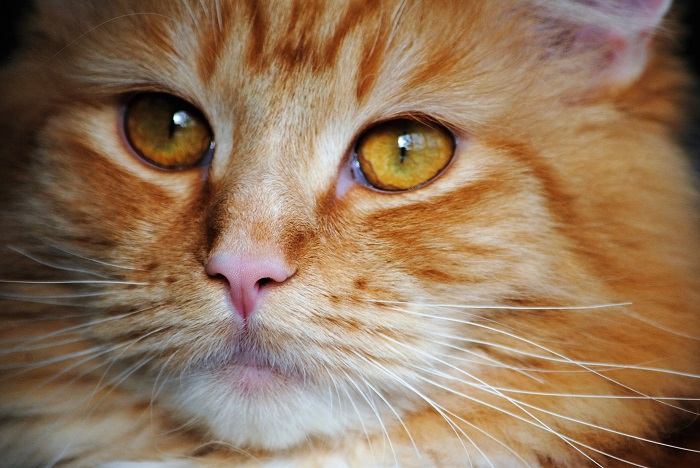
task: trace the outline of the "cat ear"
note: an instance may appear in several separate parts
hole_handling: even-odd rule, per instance
[[[659,27],[672,2],[671,0],[571,0],[563,2],[542,1],[544,7],[555,15],[555,23],[567,31],[566,54],[581,55],[588,58],[583,61],[593,74],[594,82],[600,85],[616,85],[623,86],[632,82],[643,72],[648,60],[651,40]]]

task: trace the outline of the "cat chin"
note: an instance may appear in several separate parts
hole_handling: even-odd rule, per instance
[[[238,447],[266,450],[278,450],[290,448],[314,438],[329,438],[351,430],[358,424],[358,416],[352,408],[338,407],[336,394],[331,395],[328,390],[299,383],[281,383],[274,388],[269,387],[253,393],[239,386],[231,386],[227,381],[204,378],[183,382],[163,395],[165,404],[176,417],[188,422],[194,418],[213,438],[230,443]]]

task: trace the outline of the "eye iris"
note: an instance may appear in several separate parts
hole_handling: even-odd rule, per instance
[[[194,166],[202,159],[212,143],[211,131],[206,121],[195,108],[182,100],[165,94],[143,94],[135,97],[128,105],[125,120],[125,130],[130,144],[142,157],[159,166],[166,168],[181,168]]]
[[[360,138],[356,149],[359,165],[368,182],[379,189],[397,191],[413,188],[434,178],[451,160],[454,150],[454,143],[450,134],[443,128],[403,119],[387,122],[373,127]]]

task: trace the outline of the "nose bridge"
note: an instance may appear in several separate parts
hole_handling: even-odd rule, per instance
[[[282,189],[283,182],[275,178],[271,173],[249,174],[244,180],[220,188],[210,221],[210,225],[216,230],[211,249],[234,251],[240,253],[247,253],[262,248],[272,249],[279,241],[279,227],[288,213],[289,195]]]
[[[239,136],[231,148],[225,171],[219,178],[220,186],[213,180],[214,196],[217,200],[218,240],[219,246],[245,251],[253,244],[265,244],[269,247],[274,247],[284,233],[286,221],[294,218],[296,224],[308,224],[312,215],[309,207],[313,205],[313,196],[305,187],[307,181],[299,179],[299,174],[306,173],[307,158],[313,146],[306,132],[300,132],[291,125],[288,118],[270,110],[263,115],[244,115],[238,122],[234,134]]]

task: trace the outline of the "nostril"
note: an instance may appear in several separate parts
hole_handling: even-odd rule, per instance
[[[268,286],[284,283],[293,273],[287,265],[277,257],[243,257],[224,252],[212,254],[204,269],[213,280],[222,280],[228,289],[234,309],[245,319],[252,313],[263,294],[263,290]]]
[[[224,275],[219,273],[213,274],[209,273],[209,275],[212,279],[224,282],[225,284],[229,285],[229,281],[227,277]]]
[[[275,281],[271,278],[269,277],[265,277],[260,279],[256,282],[256,285],[260,288],[261,288]]]

